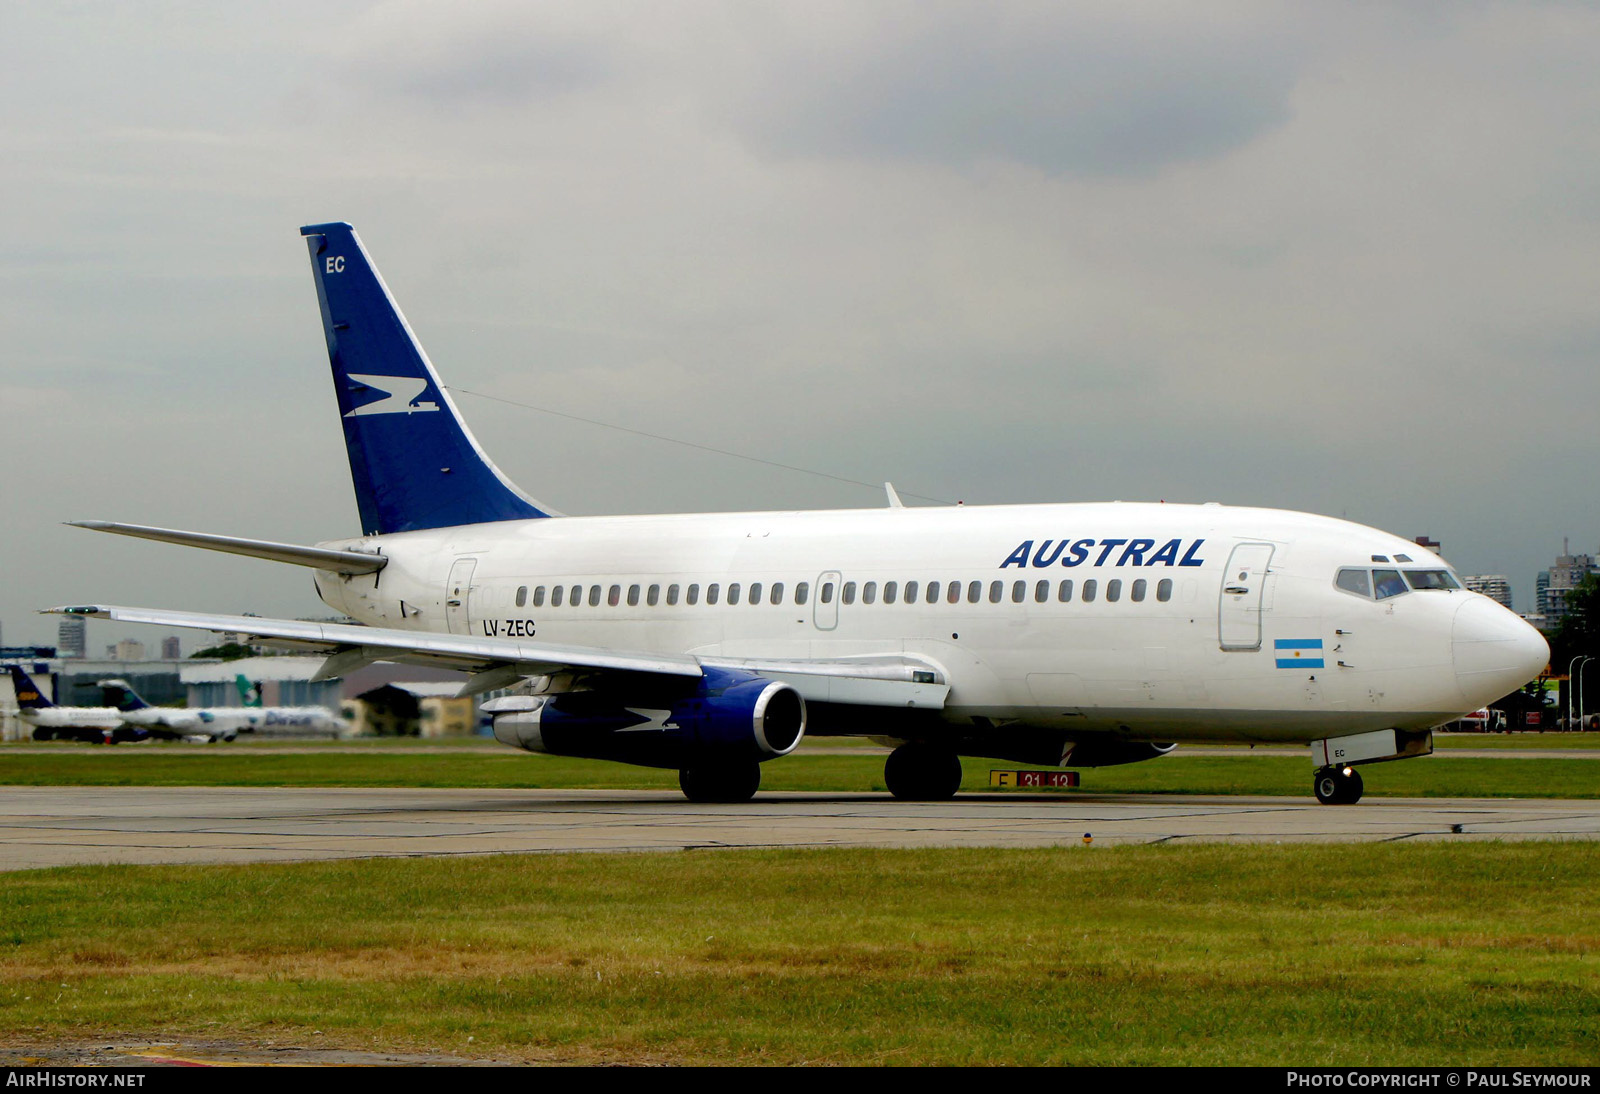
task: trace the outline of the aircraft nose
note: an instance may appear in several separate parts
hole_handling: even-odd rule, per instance
[[[1536,678],[1548,663],[1550,654],[1547,642],[1536,629],[1497,603],[1485,597],[1472,595],[1455,612],[1452,630],[1452,652],[1454,668],[1465,702],[1474,710],[1506,695]]]

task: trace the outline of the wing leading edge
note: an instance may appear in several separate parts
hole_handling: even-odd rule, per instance
[[[806,700],[883,707],[942,709],[949,690],[942,671],[930,664],[902,658],[815,661],[727,659],[531,642],[516,639],[432,633],[363,626],[103,605],[53,607],[44,612],[123,622],[240,633],[256,644],[328,656],[317,678],[331,678],[377,661],[434,666],[473,673],[461,695],[511,686],[523,677],[566,672],[700,678],[706,668],[733,669],[782,680],[795,688]]]

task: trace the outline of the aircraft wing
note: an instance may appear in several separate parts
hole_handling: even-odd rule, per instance
[[[425,665],[473,673],[460,694],[465,695],[511,686],[524,677],[566,672],[699,678],[707,666],[744,671],[781,680],[795,688],[806,700],[872,706],[942,708],[949,689],[938,667],[915,659],[891,657],[827,660],[750,660],[555,644],[526,640],[370,627],[357,624],[324,623],[104,605],[55,607],[45,612],[123,622],[240,633],[256,644],[301,652],[326,654],[328,659],[314,678],[329,679],[377,661]]]

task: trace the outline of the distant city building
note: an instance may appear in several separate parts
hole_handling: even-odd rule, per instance
[[[175,636],[168,636],[161,641],[161,659],[166,660],[181,660],[181,652],[180,639]]]
[[[1463,577],[1462,580],[1466,588],[1494,599],[1508,609],[1513,609],[1511,585],[1506,575],[1473,575]]]
[[[1416,536],[1414,542],[1423,547],[1432,551],[1437,554],[1442,554],[1440,542],[1432,539],[1427,534]]]
[[[1571,590],[1577,587],[1588,574],[1600,573],[1600,566],[1592,554],[1570,554],[1568,539],[1563,539],[1563,552],[1549,570],[1540,571],[1536,580],[1537,611],[1552,625],[1558,624],[1566,612],[1566,599]]]
[[[144,643],[133,639],[123,639],[107,650],[114,660],[121,661],[146,661],[146,648]]]
[[[87,620],[80,616],[69,616],[61,619],[58,624],[58,654],[63,659],[82,660],[87,658]]]

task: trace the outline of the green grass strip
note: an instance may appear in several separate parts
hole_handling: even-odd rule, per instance
[[[676,789],[676,772],[595,761],[525,754],[502,748],[440,751],[436,753],[234,750],[221,746],[170,745],[106,748],[8,748],[0,752],[0,785],[398,787]],[[1374,796],[1589,798],[1600,796],[1600,762],[1582,759],[1494,759],[1437,754],[1433,757],[1362,767],[1367,794]],[[1242,753],[1237,756],[1172,756],[1137,764],[1082,771],[1082,792],[1131,792],[1177,794],[1310,795],[1312,768],[1304,754]],[[824,792],[884,791],[882,755],[796,755],[763,764],[763,789]],[[964,760],[964,790],[987,791],[989,769],[1015,769],[1026,765],[971,758]]]
[[[1462,1065],[1595,1064],[1600,1058],[1600,859],[1591,843],[1532,842],[1349,847],[1220,845],[1032,850],[860,850],[532,856],[229,867],[98,867],[0,874],[0,1037],[10,1040],[222,1037],[397,1051],[424,1049],[506,1059],[691,1063]]]

